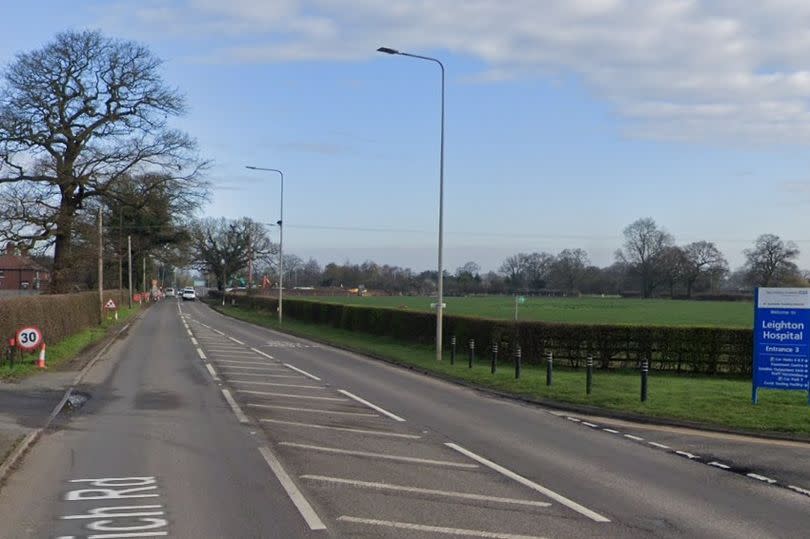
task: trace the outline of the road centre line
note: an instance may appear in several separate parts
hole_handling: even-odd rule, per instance
[[[389,521],[361,518],[342,515],[336,519],[342,522],[380,526],[390,528],[416,531],[431,532],[441,534],[457,536],[476,537],[492,539],[546,539],[539,536],[534,536],[510,534],[499,533],[476,530],[454,528],[435,526],[393,521]]]
[[[597,522],[610,522],[609,519],[577,503],[572,500],[534,482],[485,458],[478,455],[454,443],[448,442],[445,445],[501,474],[514,480],[523,485],[536,491]]]
[[[197,347],[196,350],[200,358],[200,359],[204,360],[206,359],[206,355],[204,353],[201,348]]]
[[[681,456],[683,456],[691,460],[701,459],[700,458],[700,457],[691,453],[684,451],[675,451],[675,453]]]
[[[232,379],[228,382],[235,383],[244,384],[259,385],[279,387],[301,388],[304,389],[313,389],[326,390],[327,388],[321,386],[309,385],[290,384],[269,382],[262,382],[243,380],[234,380]]]
[[[746,476],[747,476],[754,479],[772,484],[776,483],[777,481],[768,477],[764,476],[754,473],[747,473]]]
[[[342,449],[289,442],[280,442],[279,445],[329,453],[372,458],[419,464],[423,464],[468,469],[478,469],[477,465],[472,464],[455,462],[394,455]]]
[[[794,485],[788,485],[788,488],[794,491],[805,495],[810,496],[810,490],[805,489]]]
[[[401,422],[405,422],[406,420],[394,414],[359,397],[345,390],[340,389],[342,390],[338,390],[340,393],[383,414],[397,421]]]
[[[235,414],[240,423],[249,423],[249,420],[236,402],[228,389],[222,388],[221,390],[223,395]]]
[[[727,470],[731,467],[727,465],[716,461],[713,461],[708,463],[709,466],[711,466]]]
[[[220,381],[220,379],[216,372],[210,363],[205,363],[205,365],[208,371],[211,375],[215,382],[216,381]]]
[[[609,433],[614,434],[619,434],[619,431],[614,430],[609,428],[603,428],[602,430]]]
[[[537,501],[498,497],[486,495],[475,494],[451,491],[446,491],[413,487],[383,483],[361,481],[324,476],[314,475],[302,475],[301,478],[314,481],[318,481],[360,488],[366,488],[379,490],[396,491],[424,494],[479,501],[538,507],[550,507],[551,503]]]
[[[298,510],[311,530],[325,530],[326,527],[317,514],[287,473],[277,458],[269,448],[265,446],[258,448],[267,464]]]
[[[581,422],[581,420],[577,418],[568,416],[570,417],[566,417],[567,420],[574,422]]]
[[[228,336],[228,339],[241,345],[245,345],[246,344],[242,341],[230,336]]]
[[[590,422],[582,421],[581,424],[585,425],[591,428],[599,428],[599,426]]]
[[[318,377],[292,365],[287,363],[282,364],[290,369],[294,370],[295,371],[316,381],[321,381],[321,378]]]
[[[286,398],[293,398],[311,400],[315,400],[339,402],[348,402],[347,399],[343,399],[335,397],[324,397],[305,395],[287,394],[281,393],[265,392],[249,390],[244,390],[238,389],[237,392],[241,393],[265,396],[272,396]]]
[[[671,449],[669,446],[655,442],[648,442],[649,445],[662,449],[667,449],[667,450]]]
[[[254,352],[264,356],[270,359],[275,359],[274,357],[254,347],[251,347],[250,350],[252,350]]]
[[[259,422],[270,423],[275,423],[314,429],[331,430],[361,434],[383,436],[416,440],[422,437],[417,435],[404,434],[382,431],[344,427],[339,427],[327,425],[312,424],[265,418],[261,418]]]
[[[294,407],[287,406],[266,404],[248,403],[247,407],[274,409],[312,413],[316,413],[351,416],[366,417],[380,417],[379,415],[370,413],[360,412],[335,411],[333,410],[317,409]]]
[[[636,441],[644,441],[644,438],[639,437],[634,435],[628,434],[624,434],[624,437]]]

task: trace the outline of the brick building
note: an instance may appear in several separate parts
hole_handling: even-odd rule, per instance
[[[46,290],[49,284],[50,278],[49,271],[18,250],[13,243],[8,243],[5,251],[0,256],[0,291],[21,290]]]

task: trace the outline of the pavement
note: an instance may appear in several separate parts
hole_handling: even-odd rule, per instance
[[[687,433],[662,430],[639,430],[634,424],[608,424],[494,396],[371,359],[227,318],[198,303],[163,302],[152,307],[123,340],[116,342],[86,377],[79,391],[88,398],[84,406],[59,417],[54,429],[42,436],[0,493],[2,537],[112,538],[117,537],[241,538],[262,537],[481,537],[510,539],[550,537],[805,537],[810,520],[810,497],[780,483],[803,480],[810,449],[803,446],[765,446],[770,459],[790,459],[799,473],[774,484],[704,462],[709,454],[682,455]],[[716,446],[746,447],[739,439],[711,440]]]

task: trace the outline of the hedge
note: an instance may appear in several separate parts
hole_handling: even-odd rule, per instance
[[[0,299],[0,350],[6,351],[9,341],[20,327],[31,325],[37,326],[42,332],[46,344],[55,343],[86,328],[98,325],[99,321],[98,292],[84,292],[75,294],[29,296]],[[118,299],[117,291],[110,291],[113,298]]]
[[[650,359],[650,369],[686,373],[750,375],[752,367],[753,335],[751,329],[729,329],[721,328],[567,324],[530,321],[515,322],[458,316],[444,316],[445,345],[449,346],[449,336],[456,336],[458,354],[467,354],[469,339],[475,340],[477,354],[489,356],[491,344],[498,343],[499,361],[508,361],[518,343],[525,363],[540,363],[549,351],[556,360],[574,368],[584,366],[587,356],[593,355],[597,367],[604,369],[636,368],[643,359]],[[435,339],[435,314],[429,313],[286,299],[284,303],[285,316],[305,322],[331,325],[336,328],[390,337],[408,342],[431,344]],[[257,296],[227,296],[241,306],[275,313],[277,299]]]

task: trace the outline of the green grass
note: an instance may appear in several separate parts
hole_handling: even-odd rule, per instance
[[[102,325],[86,329],[56,343],[47,343],[46,358],[47,370],[53,370],[73,359],[89,346],[99,341],[106,336],[110,328],[120,326],[129,318],[138,312],[140,307],[136,305],[131,309],[123,308],[119,309],[119,321],[106,320]],[[13,367],[4,361],[0,369],[0,380],[17,380],[41,372],[36,366],[36,361],[39,352],[24,355],[20,363],[19,356],[15,355],[15,363]]]
[[[519,306],[519,319],[553,322],[593,324],[649,325],[749,328],[753,326],[753,306],[751,302],[698,301],[655,299],[626,299],[613,297],[551,298],[527,297],[525,304]],[[485,296],[481,297],[445,297],[446,314],[510,320],[514,318],[514,298],[509,296]],[[392,296],[369,297],[347,296],[343,297],[295,297],[293,299],[430,312],[430,304],[436,301],[434,297]]]
[[[393,339],[346,331],[327,326],[304,323],[285,317],[284,331],[344,347],[482,386],[522,396],[633,413],[651,417],[684,420],[712,426],[763,432],[771,431],[810,436],[810,411],[806,392],[760,391],[760,405],[751,405],[751,385],[749,380],[712,377],[681,377],[652,373],[649,382],[649,401],[641,404],[639,374],[635,372],[609,372],[595,371],[592,395],[585,395],[585,369],[579,371],[555,369],[553,386],[545,386],[545,368],[525,365],[520,379],[515,381],[513,364],[502,364],[495,375],[490,374],[489,358],[478,357],[473,369],[468,369],[466,355],[457,356],[455,365],[450,365],[448,352],[445,361],[436,362],[433,348],[400,342]],[[275,315],[236,307],[225,307],[223,312],[240,319],[278,330]]]

